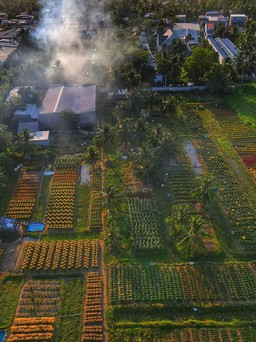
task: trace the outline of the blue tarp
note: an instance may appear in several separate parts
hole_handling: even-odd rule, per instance
[[[6,332],[4,331],[0,331],[0,342],[4,342],[5,340]]]
[[[44,227],[44,224],[43,223],[39,223],[33,222],[35,223],[31,223],[28,228],[28,232],[39,232],[43,231]]]

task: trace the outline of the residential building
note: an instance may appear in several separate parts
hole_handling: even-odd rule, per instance
[[[20,122],[30,121],[33,120],[37,120],[38,118],[38,114],[39,108],[35,105],[37,104],[26,104],[24,108],[25,109],[17,109],[14,114],[15,119],[16,119]]]
[[[31,138],[29,141],[31,143],[37,145],[39,145],[47,147],[49,146],[49,141],[50,143],[49,136],[50,132],[48,131],[37,131],[30,134]]]
[[[231,14],[230,16],[229,25],[232,26],[244,27],[245,23],[247,19],[247,16],[244,14]]]
[[[185,42],[189,44],[190,43],[195,45],[199,44],[200,32],[200,28],[199,23],[176,23],[175,25],[174,23],[173,31],[178,38]],[[189,37],[189,41],[188,39]]]
[[[221,65],[225,60],[227,58],[231,58],[229,59],[234,60],[239,51],[239,49],[227,38],[208,38],[208,41],[213,48],[218,54],[219,56],[219,61]]]

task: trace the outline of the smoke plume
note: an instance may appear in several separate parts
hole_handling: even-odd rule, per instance
[[[104,56],[101,52],[104,47],[104,40],[101,35],[99,40],[99,32],[105,27],[106,17],[100,5],[103,1],[87,0],[41,0],[42,9],[39,24],[33,35],[41,49],[48,52],[52,57],[52,63],[57,59],[61,61],[65,71],[65,75],[69,81],[74,82],[84,83],[89,80],[89,71],[92,65],[96,62],[106,64],[107,62]]]

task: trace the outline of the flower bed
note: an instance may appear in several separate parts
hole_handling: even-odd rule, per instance
[[[55,318],[51,317],[39,317],[37,318],[16,318],[13,323],[10,330],[10,334],[6,341],[9,342],[38,341],[53,341],[53,334],[54,330]]]
[[[103,306],[102,308],[103,300],[103,281],[101,277],[98,272],[89,272],[87,276],[86,282],[85,301],[84,307],[83,326],[82,341],[104,341],[103,325]]]
[[[52,280],[43,281],[43,280],[38,281],[28,280],[25,284],[22,290],[16,314],[16,317],[37,317],[35,316],[43,317],[56,315],[59,307],[61,287],[60,281]]]
[[[126,304],[140,302],[178,303],[184,305],[206,303],[229,303],[235,301],[245,302],[256,299],[256,263],[216,263],[198,264],[192,265],[188,264],[183,264],[171,265],[167,264],[161,265],[115,265],[113,264],[108,267],[109,301],[112,305],[119,304]]]
[[[73,229],[75,196],[76,190],[77,170],[73,169],[66,169],[64,170],[60,170],[55,173],[53,177],[50,190],[50,194],[47,206],[45,217],[48,229],[52,230],[53,229]]]
[[[76,272],[76,271],[80,272],[92,267],[97,268],[98,267],[99,245],[97,240],[92,241],[86,240],[77,240],[75,241],[42,242],[32,242],[28,243],[21,268],[22,272],[55,272],[60,273],[69,271]]]
[[[32,215],[36,199],[36,198],[40,183],[40,174],[36,172],[27,172],[23,171],[21,176],[16,184],[15,191],[11,199],[8,207],[6,212],[6,216],[19,219],[29,219]]]

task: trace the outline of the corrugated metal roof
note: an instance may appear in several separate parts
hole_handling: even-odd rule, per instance
[[[46,94],[39,112],[39,115],[51,113],[59,113],[68,108],[72,110],[76,113],[81,113],[88,112],[96,110],[96,86],[94,85],[83,86],[75,85],[52,85],[49,89]]]

